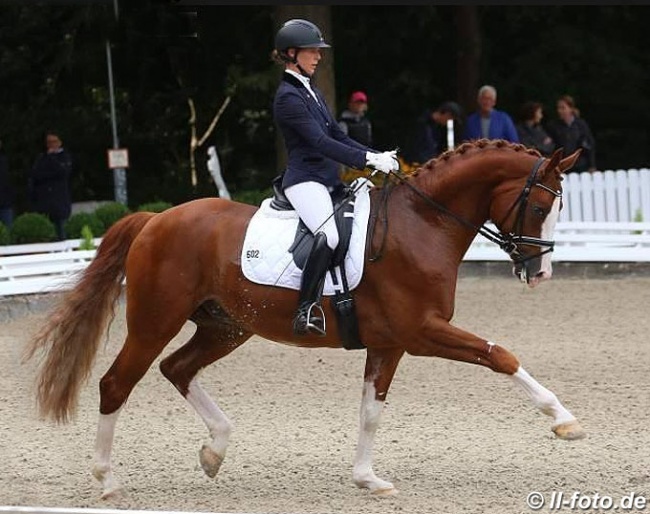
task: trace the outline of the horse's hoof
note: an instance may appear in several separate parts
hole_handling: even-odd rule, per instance
[[[200,459],[200,463],[205,473],[208,477],[213,478],[217,475],[223,461],[223,457],[218,455],[215,451],[206,444],[204,444],[201,449],[199,453]]]
[[[565,440],[577,440],[582,439],[586,437],[586,433],[584,430],[576,420],[560,424],[552,428],[552,430],[558,438]]]
[[[392,488],[383,488],[377,489],[372,491],[372,494],[377,497],[387,497],[394,496],[398,494],[398,490],[394,487],[390,487]]]
[[[113,499],[125,496],[125,491],[121,485],[115,485],[104,490],[101,496],[100,495],[101,500]]]

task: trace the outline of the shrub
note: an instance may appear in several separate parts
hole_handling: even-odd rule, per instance
[[[6,245],[10,244],[11,241],[10,232],[6,225],[4,223],[0,222],[0,245]]]
[[[27,212],[16,217],[10,230],[11,237],[11,241],[16,244],[25,244],[41,242],[49,242],[55,240],[56,236],[56,230],[54,225],[47,216],[39,213]]]
[[[131,212],[126,205],[119,202],[109,202],[97,208],[94,212],[104,225],[104,229],[107,230],[116,222]]]
[[[64,227],[68,238],[75,239],[83,237],[82,234],[82,230],[84,226],[88,226],[92,233],[99,237],[106,231],[103,223],[95,213],[79,212],[72,215],[66,222]]]
[[[141,212],[151,212],[158,213],[173,207],[173,204],[163,201],[158,201],[154,202],[151,202],[140,205],[137,210]]]
[[[259,206],[265,198],[269,198],[273,196],[273,190],[271,187],[263,190],[248,190],[239,192],[233,195],[233,200],[243,203]]]
[[[91,250],[95,249],[94,238],[93,233],[89,226],[90,225],[84,225],[81,230],[81,237],[82,241],[80,242],[79,249],[82,250]]]

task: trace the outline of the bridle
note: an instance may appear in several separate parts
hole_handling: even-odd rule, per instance
[[[518,209],[514,225],[514,233],[510,232],[504,235],[500,232],[496,233],[500,237],[501,241],[495,241],[511,258],[514,264],[522,264],[530,260],[540,257],[545,254],[553,251],[555,243],[554,241],[522,235],[524,219],[529,197],[533,187],[538,187],[550,193],[557,198],[562,198],[562,192],[553,189],[537,181],[537,174],[541,166],[546,159],[541,157],[535,163],[527,179],[526,184],[513,204],[507,212],[503,219],[502,225],[515,209]],[[519,250],[518,245],[537,246],[542,250],[534,255],[524,256]]]
[[[513,231],[504,234],[499,230],[495,231],[484,224],[479,227],[452,212],[443,205],[433,200],[412,184],[401,175],[393,172],[390,173],[396,177],[404,184],[410,188],[428,204],[448,215],[460,223],[472,229],[496,244],[508,254],[514,264],[524,264],[554,250],[555,241],[522,235],[525,214],[530,194],[533,187],[538,187],[550,193],[557,198],[562,198],[562,192],[554,190],[537,180],[537,174],[542,165],[547,159],[541,156],[535,163],[522,190],[503,218],[504,222],[516,208],[517,214],[513,227]],[[526,256],[519,251],[519,245],[538,246],[540,250],[537,254]],[[371,262],[381,259],[383,249],[383,242],[378,252],[370,257]],[[381,203],[385,208],[389,189],[385,188],[385,197]],[[383,221],[385,226],[384,233],[384,241],[386,236],[387,215]],[[367,239],[371,242],[375,223],[371,227],[371,234]]]

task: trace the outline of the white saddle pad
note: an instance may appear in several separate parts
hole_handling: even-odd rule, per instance
[[[279,211],[270,207],[271,197],[263,201],[259,209],[251,219],[246,233],[241,256],[241,268],[245,277],[255,283],[283,287],[299,291],[302,270],[295,265],[292,254],[288,250],[294,240],[299,220],[297,211]],[[349,249],[344,261],[349,290],[353,290],[359,283],[363,273],[365,246],[370,208],[369,188],[373,186],[370,181],[361,178],[355,180],[350,186],[353,190],[357,190],[355,203],[353,225]],[[336,291],[332,278],[328,272],[325,281],[323,295],[334,295]],[[341,284],[340,275],[336,281]]]

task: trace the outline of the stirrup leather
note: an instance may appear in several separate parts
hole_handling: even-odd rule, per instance
[[[325,315],[321,305],[318,303],[314,302],[305,309],[301,309],[298,313],[294,323],[294,332],[300,335],[310,332],[318,335],[325,336],[326,334],[326,326]],[[312,310],[317,309],[320,315],[313,315]]]

